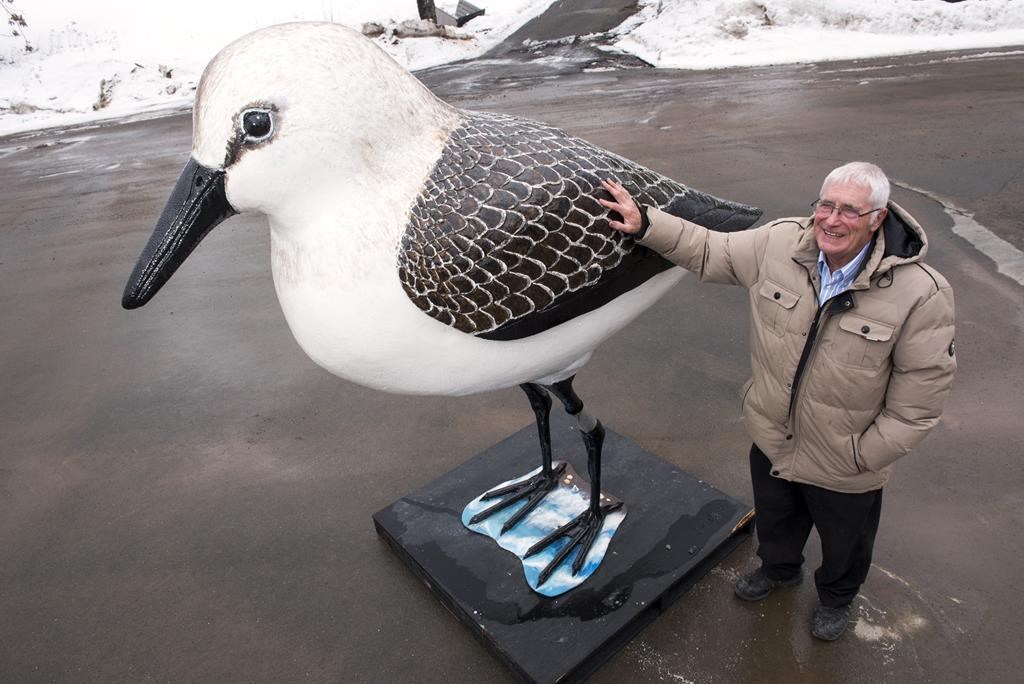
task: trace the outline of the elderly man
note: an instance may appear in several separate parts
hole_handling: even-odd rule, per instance
[[[622,184],[609,180],[603,184],[613,199],[601,203],[623,218],[610,224],[706,281],[742,285],[749,291],[752,377],[743,390],[742,411],[752,442],[750,459],[761,567],[736,581],[735,592],[742,600],[759,601],[778,588],[801,583],[804,546],[813,525],[821,538],[822,563],[813,576],[821,604],[810,621],[813,637],[836,640],[848,626],[850,605],[869,571],[883,492],[892,464],[912,449],[938,421],[955,372],[953,293],[943,276],[923,262],[928,243],[923,229],[906,211],[889,200],[889,181],[876,165],[854,161],[832,171],[824,181],[810,218],[783,218],[753,230],[736,233],[713,232],[650,207],[638,207]]]

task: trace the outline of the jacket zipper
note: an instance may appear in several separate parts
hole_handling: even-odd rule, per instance
[[[797,409],[802,377],[816,348],[818,335],[833,313],[850,310],[854,305],[851,293],[847,290],[831,298],[819,307],[811,324],[803,350],[792,383],[789,411],[789,434],[798,441],[793,445],[794,461],[793,469],[795,473],[795,455],[798,450],[799,442],[796,420],[798,414]]]
[[[804,370],[817,336],[818,328],[822,313],[825,309],[827,303],[818,309],[808,331],[806,341],[791,384],[791,394],[789,406],[789,416],[791,425],[795,416],[794,410],[795,408],[799,385]]]

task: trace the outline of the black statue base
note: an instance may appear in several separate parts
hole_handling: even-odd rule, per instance
[[[528,587],[519,558],[497,546],[491,538],[467,530],[459,520],[466,503],[496,484],[535,469],[540,462],[536,428],[532,424],[429,484],[414,491],[372,516],[379,534],[455,615],[524,682],[578,682],[586,678],[750,535],[751,508],[670,465],[609,429],[606,435],[601,488],[628,503],[629,512],[612,541],[602,565],[585,583],[561,596],[548,599]],[[585,464],[584,448],[578,434],[563,416],[552,415],[553,458]]]

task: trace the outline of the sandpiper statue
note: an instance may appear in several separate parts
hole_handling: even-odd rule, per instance
[[[192,153],[125,288],[123,306],[132,310],[150,300],[213,227],[236,212],[259,212],[267,217],[271,234],[271,266],[279,302],[296,341],[315,362],[335,375],[372,388],[407,394],[462,395],[520,385],[530,401],[539,431],[541,462],[537,472],[483,493],[463,518],[472,529],[501,516],[497,537],[528,519],[567,476],[564,464],[552,462],[548,421],[553,396],[578,420],[588,458],[589,500],[580,514],[550,530],[519,555],[548,557],[530,584],[541,588],[556,570],[569,565],[578,577],[610,514],[621,517],[623,504],[600,490],[603,425],[587,413],[571,382],[597,346],[649,307],[683,276],[682,270],[608,226],[608,213],[599,203],[602,177],[619,179],[639,201],[721,231],[746,229],[761,215],[759,210],[703,194],[549,125],[507,115],[460,110],[441,101],[372,42],[353,30],[332,23],[293,23],[258,30],[227,46],[208,64],[199,84],[194,107]]]

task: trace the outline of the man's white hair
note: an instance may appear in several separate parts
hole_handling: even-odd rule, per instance
[[[837,184],[855,184],[869,189],[869,200],[872,208],[883,208],[887,206],[890,193],[890,184],[886,174],[876,165],[868,162],[854,161],[839,167],[830,172],[823,182],[820,196],[824,197],[827,187]]]

